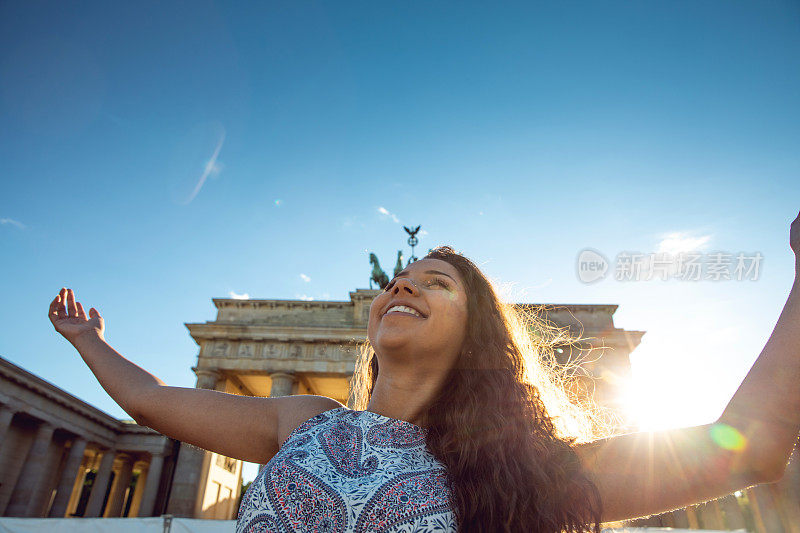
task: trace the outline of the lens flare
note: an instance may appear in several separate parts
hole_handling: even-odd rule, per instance
[[[710,435],[715,444],[726,450],[739,451],[743,450],[746,446],[747,440],[738,430],[728,425],[720,423],[712,425],[710,431]]]

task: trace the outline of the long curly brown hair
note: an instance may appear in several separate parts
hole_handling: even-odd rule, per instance
[[[554,344],[553,338],[546,342],[536,336],[530,339],[531,323],[522,319],[510,306],[501,302],[491,284],[474,263],[448,246],[432,249],[426,257],[446,261],[458,270],[465,284],[468,302],[467,334],[459,356],[442,388],[428,406],[423,418],[428,431],[427,448],[446,466],[452,493],[452,501],[460,532],[600,532],[601,502],[598,490],[584,471],[572,446],[588,426],[562,386],[558,386],[542,352],[543,347]],[[351,386],[350,405],[356,409],[366,409],[379,370],[377,358],[367,341],[362,349]],[[548,329],[544,322],[536,322],[534,329],[540,332]]]

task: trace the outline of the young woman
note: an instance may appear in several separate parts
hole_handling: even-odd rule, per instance
[[[790,227],[790,245],[795,254],[795,278],[787,301],[767,344],[718,421],[708,425],[651,433],[633,433],[580,444],[563,431],[561,413],[548,413],[549,398],[557,398],[537,361],[528,359],[529,348],[514,328],[514,318],[475,265],[448,247],[438,248],[400,273],[371,304],[367,344],[353,382],[353,411],[328,398],[307,395],[278,398],[243,397],[207,390],[169,387],[113,350],[103,339],[104,321],[93,307],[87,315],[71,289],[62,289],[50,305],[49,316],[57,331],[73,344],[108,393],[138,422],[176,439],[241,460],[267,464],[241,503],[238,531],[466,531],[473,532],[516,531],[557,532],[599,531],[599,523],[658,513],[722,496],[749,485],[776,481],[781,477],[800,430],[800,214]]]

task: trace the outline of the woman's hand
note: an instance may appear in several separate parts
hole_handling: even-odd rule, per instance
[[[80,302],[76,302],[73,290],[63,288],[50,304],[48,316],[57,332],[63,336],[74,345],[77,339],[87,334],[93,334],[102,339],[104,331],[104,321],[95,308],[91,308],[88,318]]]

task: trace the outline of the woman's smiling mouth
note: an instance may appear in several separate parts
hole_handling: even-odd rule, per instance
[[[396,305],[389,308],[384,315],[395,314],[415,316],[415,317],[424,318],[419,312],[412,308],[404,305]]]

